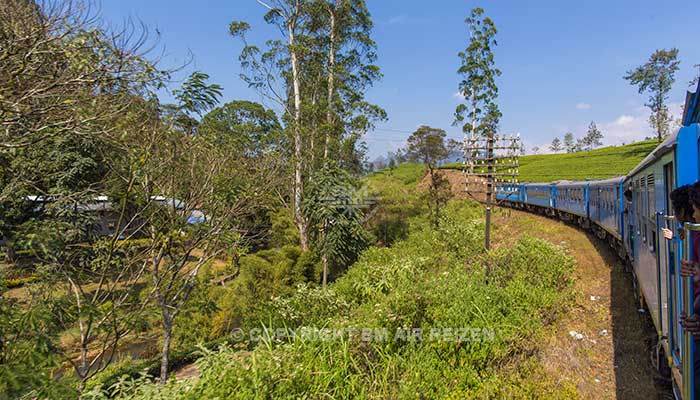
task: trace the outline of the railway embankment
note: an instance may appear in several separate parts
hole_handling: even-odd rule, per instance
[[[625,272],[623,263],[613,250],[593,235],[579,228],[547,217],[505,208],[496,208],[494,222],[496,247],[510,247],[524,235],[537,237],[560,247],[577,261],[573,276],[573,300],[549,327],[538,347],[536,359],[546,380],[554,380],[559,389],[574,387],[580,398],[589,399],[621,398],[627,399],[672,398],[668,381],[656,371],[651,361],[655,347],[654,338],[656,334],[646,313],[638,308],[629,274]],[[444,170],[456,196],[463,196],[464,176],[459,170]]]

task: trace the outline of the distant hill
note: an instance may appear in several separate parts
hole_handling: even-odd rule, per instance
[[[626,174],[642,161],[658,144],[657,140],[650,140],[622,146],[611,146],[583,152],[520,156],[519,181],[526,182],[549,182],[559,180],[569,180],[604,179]],[[442,166],[445,169],[462,169],[462,163],[455,163]]]

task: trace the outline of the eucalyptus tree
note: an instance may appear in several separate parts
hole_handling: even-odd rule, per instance
[[[670,116],[666,102],[675,79],[675,72],[679,69],[678,50],[676,47],[668,50],[664,49],[656,50],[645,64],[627,72],[624,79],[629,81],[631,85],[636,85],[640,94],[647,92],[649,95],[646,105],[651,111],[649,122],[650,126],[656,130],[657,136],[659,142],[669,133],[670,125],[674,119]]]
[[[486,136],[495,134],[502,114],[495,102],[498,95],[498,89],[495,79],[501,75],[501,71],[495,67],[493,48],[497,45],[496,37],[497,31],[495,24],[489,17],[485,16],[483,8],[475,7],[465,21],[469,26],[470,39],[468,47],[458,54],[461,61],[461,65],[457,73],[463,78],[459,85],[459,93],[467,102],[456,107],[454,125],[460,126],[465,133],[471,133],[472,140],[478,136]]]
[[[268,41],[264,50],[248,42],[246,35],[251,27],[247,22],[233,21],[229,27],[231,35],[241,38],[244,45],[240,58],[243,69],[242,79],[250,86],[260,91],[266,99],[274,101],[284,113],[282,120],[290,134],[291,156],[293,163],[292,207],[296,226],[300,234],[300,243],[303,250],[309,250],[309,222],[301,209],[305,186],[311,176],[329,159],[339,160],[339,166],[359,173],[362,168],[363,147],[360,138],[376,120],[386,119],[385,111],[365,100],[365,90],[382,76],[374,62],[376,58],[376,46],[370,35],[373,24],[364,0],[284,0],[262,1],[258,4],[266,8],[265,21],[275,26],[280,33],[280,37]]]
[[[317,0],[312,3],[310,26],[311,35],[319,39],[318,43],[325,49],[326,91],[326,119],[323,129],[324,136],[323,155],[324,160],[332,156],[334,142],[337,154],[343,133],[367,132],[373,121],[386,119],[386,112],[378,106],[368,103],[365,99],[365,91],[383,76],[375,63],[377,58],[376,45],[371,36],[373,22],[364,0]]]
[[[241,38],[244,46],[239,58],[244,71],[240,77],[251,87],[257,89],[269,100],[273,101],[284,110],[285,121],[289,121],[293,147],[293,178],[292,199],[294,220],[300,235],[300,243],[303,250],[309,250],[308,231],[308,222],[301,211],[302,196],[304,188],[304,176],[305,162],[304,158],[305,141],[302,117],[302,79],[300,65],[300,60],[305,49],[299,45],[299,38],[306,34],[308,14],[305,9],[308,5],[306,0],[273,0],[269,1],[257,0],[266,10],[264,18],[267,23],[276,27],[280,33],[280,38],[267,41],[267,49],[262,52],[259,47],[248,43],[246,34],[250,27],[248,23],[234,20],[229,26],[229,31],[232,36]]]

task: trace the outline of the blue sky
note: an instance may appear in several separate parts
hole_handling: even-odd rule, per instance
[[[468,37],[464,19],[472,7],[480,5],[494,21],[499,31],[495,59],[503,74],[498,81],[500,92],[498,103],[503,114],[501,132],[520,134],[529,150],[534,146],[545,148],[553,138],[569,131],[582,136],[591,120],[596,121],[605,136],[604,144],[618,144],[654,135],[647,124],[648,112],[644,107],[645,97],[621,78],[626,71],[644,62],[655,49],[675,47],[680,49],[681,68],[669,100],[673,114],[679,117],[689,80],[699,71],[691,66],[700,63],[700,43],[696,40],[700,1],[617,0],[557,1],[516,0],[468,1],[444,0],[366,0],[375,22],[374,37],[378,45],[379,61],[384,78],[367,92],[367,97],[387,110],[390,119],[365,136],[371,159],[402,146],[411,132],[422,123],[445,129],[450,137],[462,138],[460,129],[451,126],[454,109],[461,100],[456,95],[459,78],[456,73],[459,63],[457,53],[466,47]],[[260,44],[277,33],[262,21],[264,9],[254,0],[103,0],[102,13],[105,19],[117,25],[129,18],[140,20],[160,34],[159,48],[163,51],[162,67],[179,65],[191,55],[192,61],[178,76],[197,70],[208,73],[213,81],[224,87],[224,101],[239,99],[262,100],[239,79],[240,67],[237,60],[241,45],[226,32],[231,20],[246,20],[252,25],[251,41]]]

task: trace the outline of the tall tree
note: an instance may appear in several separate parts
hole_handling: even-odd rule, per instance
[[[472,140],[477,136],[493,135],[497,131],[501,114],[495,101],[498,95],[498,88],[495,81],[496,77],[501,76],[501,71],[495,67],[493,48],[498,44],[495,38],[497,31],[494,22],[488,17],[484,17],[484,10],[478,7],[473,9],[465,21],[469,25],[470,42],[466,50],[458,54],[461,61],[461,65],[457,73],[463,78],[459,85],[459,92],[468,104],[461,104],[456,108],[454,125],[461,125],[463,132],[470,132]],[[470,120],[466,121],[468,115]]]
[[[649,121],[650,126],[656,130],[658,141],[661,142],[662,138],[668,134],[670,124],[672,121],[666,102],[669,93],[675,80],[675,73],[679,68],[678,49],[674,48],[669,50],[663,49],[656,50],[650,57],[648,62],[632,70],[628,71],[624,78],[629,81],[631,85],[636,85],[640,94],[646,92],[650,95],[645,105],[651,110],[651,115]]]
[[[575,145],[575,138],[573,133],[572,132],[568,132],[564,135],[563,146],[567,153],[572,153],[574,149]]]
[[[314,2],[320,11],[313,14],[316,22],[312,22],[312,32],[327,49],[325,53],[326,83],[326,120],[322,130],[324,134],[323,156],[324,160],[332,156],[334,143],[337,151],[344,131],[365,131],[371,126],[372,121],[386,119],[386,114],[384,110],[367,102],[364,97],[367,88],[382,77],[380,71],[376,64],[376,44],[371,37],[373,22],[364,0],[317,0]]]
[[[258,2],[268,8],[265,19],[279,28],[284,35],[282,39],[269,41],[267,50],[261,54],[259,48],[248,43],[245,37],[250,25],[243,22],[231,22],[230,33],[242,38],[245,46],[240,56],[245,72],[243,79],[252,87],[259,89],[269,99],[275,100],[284,111],[283,121],[291,134],[294,182],[292,203],[296,224],[300,233],[302,250],[308,249],[309,224],[301,210],[304,186],[311,175],[329,159],[339,160],[339,166],[360,174],[364,161],[364,149],[360,138],[372,125],[374,121],[387,118],[385,111],[365,100],[365,90],[382,76],[374,62],[376,58],[376,45],[370,36],[373,25],[364,0],[276,0]]]
[[[302,116],[302,89],[301,63],[302,54],[306,49],[299,43],[299,39],[307,33],[305,21],[309,15],[304,11],[308,2],[300,0],[276,0],[266,1],[258,0],[258,3],[267,8],[264,18],[266,22],[276,27],[281,34],[281,39],[268,41],[268,50],[261,54],[257,46],[249,45],[246,39],[246,34],[250,27],[248,23],[234,20],[229,27],[230,35],[243,39],[244,47],[239,58],[242,66],[246,72],[240,76],[251,87],[258,89],[268,98],[278,103],[285,110],[285,116],[290,122],[290,128],[293,146],[293,170],[292,207],[295,223],[299,231],[301,248],[305,251],[309,249],[308,223],[301,210],[302,197],[304,182],[304,149],[305,143]]]
[[[561,141],[558,137],[555,137],[552,142],[550,146],[550,150],[556,153],[560,152],[562,150],[562,146]]]

